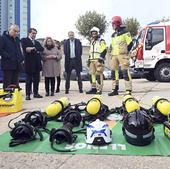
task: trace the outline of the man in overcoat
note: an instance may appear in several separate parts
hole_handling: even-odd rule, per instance
[[[28,37],[21,39],[23,50],[25,57],[25,64],[26,82],[26,100],[31,100],[30,95],[31,95],[32,85],[32,81],[33,83],[33,97],[36,98],[42,98],[42,97],[38,92],[39,88],[40,74],[41,69],[42,71],[41,55],[41,51],[42,53],[44,49],[41,45],[37,40],[35,40],[37,32],[38,31],[34,28],[30,28],[28,31]]]
[[[23,57],[21,46],[19,37],[17,36],[19,32],[19,26],[17,25],[11,25],[8,31],[4,31],[3,35],[0,38],[0,48],[1,64],[1,68],[3,72],[3,87],[4,89],[8,87],[10,85],[14,85],[18,87],[19,87],[19,74],[22,70],[23,60],[24,62],[24,55]]]

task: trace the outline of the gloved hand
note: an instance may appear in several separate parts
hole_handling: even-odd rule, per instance
[[[100,57],[99,59],[98,57],[98,62],[102,64],[103,63],[104,65],[104,59]]]
[[[87,64],[88,69],[90,66],[90,60],[88,59],[86,62]]]

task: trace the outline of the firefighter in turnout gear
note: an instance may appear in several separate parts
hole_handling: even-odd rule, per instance
[[[107,52],[105,40],[101,39],[99,35],[99,28],[95,27],[93,27],[90,31],[92,39],[90,47],[90,50],[88,63],[90,76],[91,88],[90,90],[85,93],[88,94],[102,94],[103,82],[103,78],[104,64],[105,56]]]
[[[132,84],[131,77],[129,71],[129,67],[130,63],[129,60],[130,58],[128,54],[131,49],[133,45],[132,39],[130,34],[126,29],[126,27],[122,24],[122,20],[120,16],[114,16],[112,19],[112,26],[114,30],[114,33],[112,34],[111,45],[111,52],[112,58],[111,62],[112,74],[112,81],[113,79],[112,86],[112,90],[109,94],[108,92],[108,96],[111,96],[118,95],[119,83],[119,65],[120,65],[125,83],[126,94],[131,94],[132,88]]]

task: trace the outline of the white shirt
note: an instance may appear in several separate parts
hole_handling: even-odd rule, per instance
[[[75,58],[75,40],[70,40],[70,58]]]

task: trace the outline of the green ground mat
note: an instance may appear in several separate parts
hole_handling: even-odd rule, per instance
[[[85,142],[85,137],[83,134],[79,134],[77,139],[75,143],[72,145],[58,145],[54,144],[58,147],[56,148],[65,149],[74,149],[78,150],[74,152],[69,152],[65,154],[107,154],[114,155],[112,154],[123,155],[136,155],[147,156],[151,155],[168,156],[170,155],[170,140],[164,136],[163,131],[163,126],[161,125],[155,125],[155,140],[149,145],[140,147],[131,145],[126,142],[123,135],[122,134],[122,125],[119,121],[116,125],[112,125],[112,136],[113,140],[112,143],[106,146],[100,147],[93,146],[91,145],[87,145]],[[0,151],[5,152],[27,152],[48,153],[61,153],[55,151],[51,149],[48,134],[44,133],[43,132],[44,138],[43,142],[38,140],[38,139],[34,141],[14,147],[9,147],[10,135],[8,131],[0,136]],[[48,128],[56,128],[62,125],[56,122],[49,122],[48,124]]]

